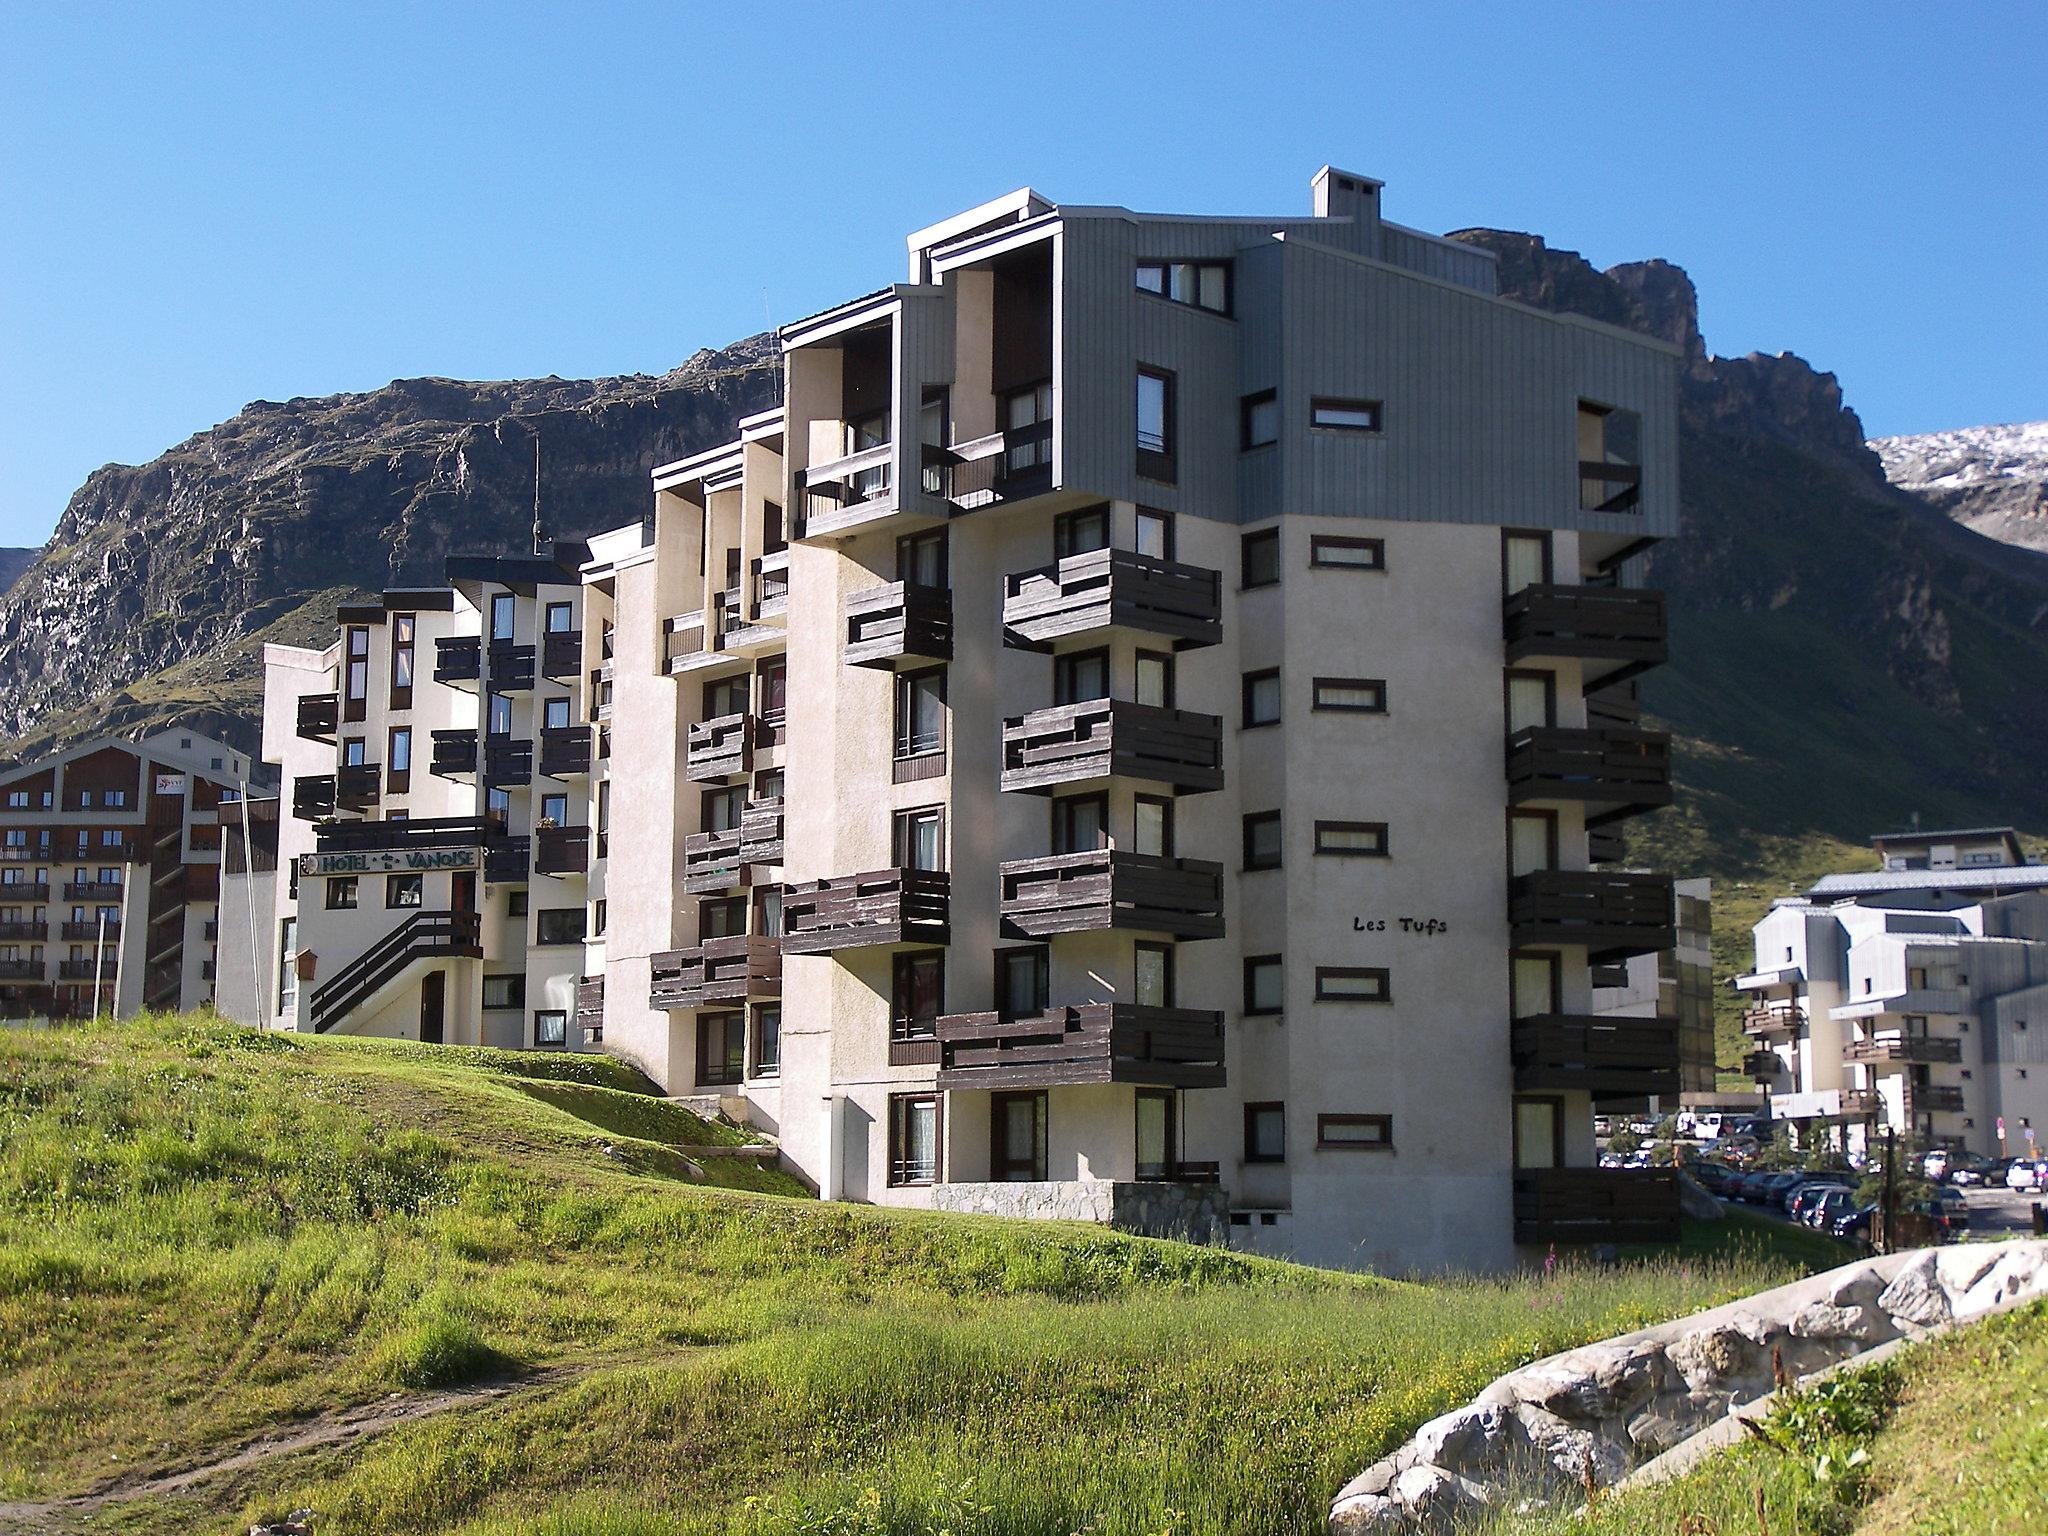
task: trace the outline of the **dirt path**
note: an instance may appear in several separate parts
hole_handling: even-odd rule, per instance
[[[122,1476],[81,1495],[47,1501],[0,1502],[0,1536],[29,1536],[71,1530],[77,1517],[88,1517],[105,1506],[179,1494],[216,1477],[258,1467],[276,1459],[365,1439],[402,1425],[558,1382],[579,1373],[569,1369],[552,1369],[460,1388],[413,1394],[394,1394],[387,1398],[302,1419],[175,1468]]]

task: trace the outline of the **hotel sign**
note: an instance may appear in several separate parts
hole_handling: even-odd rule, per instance
[[[349,876],[353,875],[472,870],[479,866],[479,851],[473,846],[398,850],[376,850],[306,854],[299,858],[300,877]]]

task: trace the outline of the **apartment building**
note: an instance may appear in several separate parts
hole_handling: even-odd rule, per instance
[[[2048,1108],[2048,866],[2026,863],[2017,835],[2003,828],[1889,835],[1872,840],[1885,867],[1877,872],[1828,875],[1800,898],[1778,902],[1754,929],[1755,969],[1733,983],[1747,995],[1745,1072],[1767,1093],[1771,1116],[1856,1152],[1890,1131],[1925,1148],[1955,1147],[1986,1155],[2017,1155],[2033,1150]]]
[[[1633,1032],[1623,1038],[1632,1043],[1647,1037],[1635,1032],[1657,1029],[1670,1031],[1674,1064],[1671,1071],[1644,1083],[1647,1097],[1628,1103],[1617,1101],[1601,1105],[1607,1111],[1673,1113],[1683,1108],[1712,1109],[1752,1105],[1754,1095],[1738,1095],[1730,1106],[1717,1091],[1718,1073],[1714,1030],[1711,940],[1711,881],[1703,877],[1674,881],[1673,945],[1653,954],[1640,954],[1595,969],[1592,978],[1594,1016]]]
[[[188,730],[173,728],[132,741],[100,737],[0,771],[0,1017],[131,1015],[145,1008],[179,1009],[201,1006],[213,998],[220,854],[220,810],[242,793],[251,769],[247,754]]]
[[[361,1003],[344,987],[309,1026],[420,1033],[418,977],[513,967],[519,941],[581,925],[579,960],[527,978],[527,1044],[565,1044],[530,1009],[565,1015],[579,974],[607,1051],[780,1137],[786,1162],[831,1199],[1118,1221],[1336,1265],[1500,1267],[1547,1243],[1668,1235],[1677,1217],[1670,1175],[1594,1168],[1594,1103],[1651,1091],[1677,1068],[1675,1031],[1596,1020],[1592,970],[1673,945],[1669,878],[1615,868],[1618,820],[1669,802],[1667,742],[1638,724],[1633,680],[1666,655],[1663,600],[1632,582],[1641,553],[1677,528],[1676,350],[1647,337],[1500,299],[1488,254],[1383,220],[1378,182],[1326,168],[1302,218],[1190,218],[1054,203],[1026,190],[911,235],[907,279],[783,328],[784,405],[739,423],[734,440],[654,471],[652,513],[567,553],[508,620],[514,645],[558,603],[591,662],[509,705],[515,736],[547,696],[599,739],[586,777],[506,774],[501,804],[465,803],[479,844],[574,820],[585,850],[554,875],[508,860],[469,895],[428,870],[421,902],[483,917],[462,954],[419,954]],[[354,911],[378,907],[368,870],[318,862],[458,815],[445,799],[341,797],[346,752],[291,771],[338,781],[331,826],[287,822],[278,867],[297,870],[297,932],[280,916],[280,990],[331,986],[383,940],[358,918],[316,933],[310,883],[355,875]],[[388,596],[328,652],[272,654],[265,755],[304,751],[292,710],[346,708],[343,663],[361,653],[360,769],[392,728],[378,695],[393,613],[430,623],[424,596]],[[472,576],[439,620],[471,634],[496,594]],[[436,1017],[442,1039],[491,1020],[449,981]],[[497,914],[525,873],[527,931]],[[471,711],[496,690],[494,663],[462,693]],[[451,699],[447,730],[477,730]]]

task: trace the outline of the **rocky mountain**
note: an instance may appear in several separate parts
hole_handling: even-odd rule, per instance
[[[110,465],[94,473],[71,499],[39,560],[0,597],[0,734],[15,753],[83,728],[134,728],[178,716],[249,746],[262,641],[315,639],[350,591],[435,581],[450,550],[530,549],[538,463],[540,515],[549,537],[571,537],[630,521],[646,508],[648,469],[726,438],[738,418],[773,403],[778,385],[770,336],[695,355],[666,376],[470,383],[439,379],[400,380],[374,392],[257,403],[142,466]]]
[[[39,558],[41,551],[33,548],[0,548],[0,593],[10,587]]]
[[[1874,439],[1868,444],[1878,455],[1889,480],[1986,537],[2048,553],[2048,421],[2039,422],[1976,427],[1925,434]]]

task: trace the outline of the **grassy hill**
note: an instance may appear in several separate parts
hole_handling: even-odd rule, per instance
[[[1789,1277],[1793,1264],[1715,1242],[1656,1264],[1429,1286],[1341,1275],[1085,1228],[821,1205],[751,1157],[715,1154],[743,1137],[653,1097],[631,1072],[605,1060],[274,1036],[192,1018],[0,1035],[0,1528],[213,1531],[310,1505],[328,1532],[717,1533],[1318,1532],[1332,1491],[1414,1428],[1513,1364]]]

